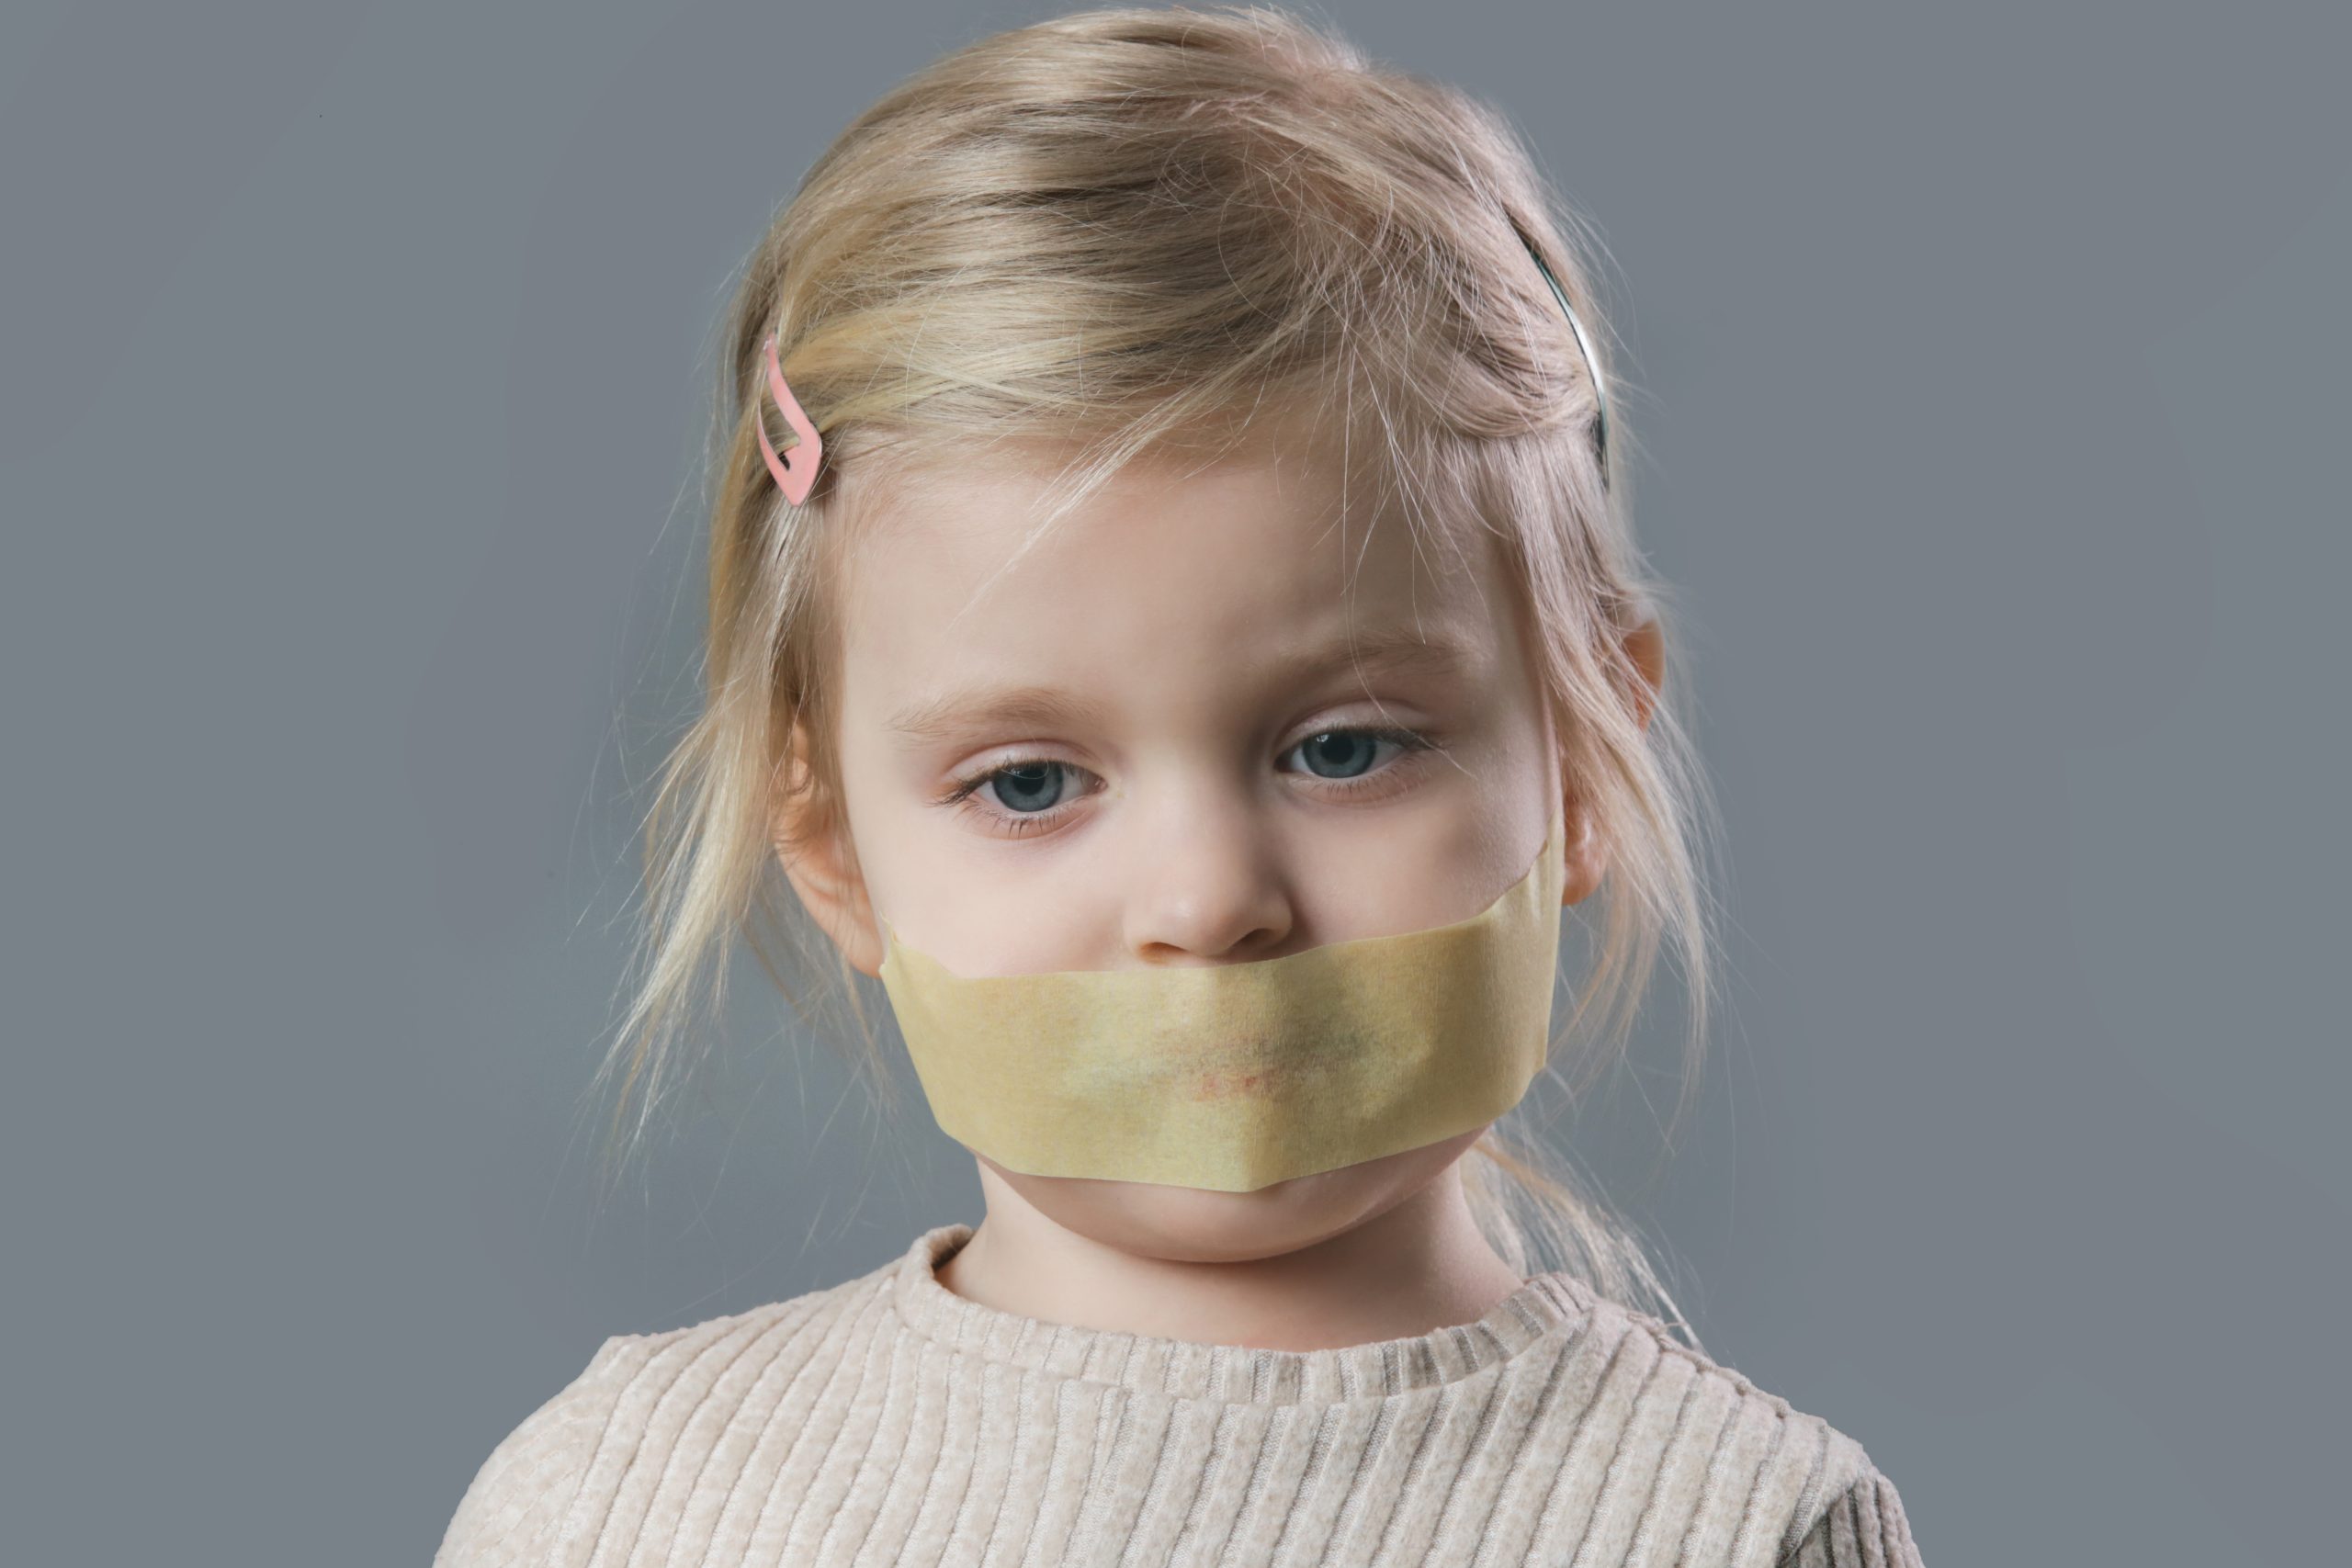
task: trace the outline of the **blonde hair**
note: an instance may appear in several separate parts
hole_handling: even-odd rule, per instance
[[[1597,389],[1529,244],[1568,293],[1607,376],[1611,342],[1584,264],[1563,235],[1581,231],[1499,114],[1447,86],[1374,64],[1332,31],[1279,8],[1085,9],[983,39],[942,57],[874,103],[823,152],[749,258],[728,318],[709,466],[711,531],[704,709],[665,761],[646,824],[646,898],[635,995],[596,1081],[625,1072],[611,1126],[633,1147],[671,1082],[698,1006],[718,1018],[736,934],[820,1041],[856,1038],[850,1066],[888,1109],[899,1108],[860,976],[789,894],[775,858],[829,841],[854,865],[839,801],[835,568],[854,515],[938,468],[1022,442],[1069,451],[1035,539],[1129,463],[1262,439],[1270,411],[1305,414],[1360,450],[1421,542],[1454,549],[1483,530],[1513,569],[1569,787],[1611,850],[1598,953],[1552,1048],[1588,1033],[1568,1088],[1578,1096],[1620,1055],[1661,949],[1674,948],[1690,985],[1681,1114],[1702,1066],[1713,915],[1699,864],[1718,817],[1679,715],[1688,697],[1674,615],[1663,619],[1667,676],[1654,701],[1623,639],[1669,601],[1645,571],[1624,519],[1631,454],[1622,396],[1612,397],[1609,488],[1593,443]],[[1519,1141],[1497,1125],[1461,1163],[1466,1196],[1490,1242],[1521,1272],[1556,1266],[1695,1338],[1636,1235],[1536,1137]],[[794,440],[763,391],[763,344],[775,333],[786,378],[824,443],[817,485],[797,507],[784,501],[761,457],[756,419],[781,450]]]

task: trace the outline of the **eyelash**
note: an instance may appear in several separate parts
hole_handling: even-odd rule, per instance
[[[1041,765],[1084,772],[1072,764],[1046,757],[1015,757],[956,780],[954,788],[936,802],[1001,823],[1006,836],[1016,838],[1039,831],[1069,814],[1068,804],[1042,812],[1009,813],[974,804],[970,797],[1000,773]],[[1377,786],[1373,783],[1408,764],[1408,759],[1439,750],[1435,742],[1421,732],[1396,727],[1349,726],[1322,728],[1302,738],[1283,753],[1326,735],[1361,735],[1394,742],[1402,749],[1398,758],[1385,767],[1349,780],[1321,779],[1341,796],[1354,796]]]

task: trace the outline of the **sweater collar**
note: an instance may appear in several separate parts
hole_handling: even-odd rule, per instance
[[[1439,1327],[1423,1335],[1305,1351],[1214,1344],[1082,1327],[1019,1315],[959,1297],[939,1282],[933,1270],[972,1237],[976,1227],[960,1222],[929,1229],[915,1240],[890,1272],[887,1287],[890,1306],[910,1332],[967,1357],[1048,1374],[1181,1398],[1245,1404],[1334,1404],[1464,1382],[1520,1356],[1541,1341],[1564,1341],[1584,1324],[1595,1301],[1587,1287],[1565,1272],[1538,1273],[1474,1323]]]

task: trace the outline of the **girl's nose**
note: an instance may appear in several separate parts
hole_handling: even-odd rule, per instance
[[[1127,859],[1125,939],[1130,952],[1149,963],[1179,964],[1251,961],[1273,955],[1288,942],[1295,924],[1283,864],[1263,836],[1238,809],[1191,812],[1148,833]]]

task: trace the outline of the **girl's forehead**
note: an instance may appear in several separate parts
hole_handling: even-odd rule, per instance
[[[1206,464],[1135,463],[1070,510],[1048,515],[1052,471],[1005,462],[896,485],[865,510],[853,547],[848,614],[869,624],[936,627],[951,617],[995,629],[1044,614],[1065,626],[1102,613],[1128,613],[1203,623],[1398,602],[1430,609],[1485,603],[1487,573],[1426,526],[1416,531],[1402,507],[1383,503],[1380,487],[1346,481],[1331,466],[1252,455]]]

